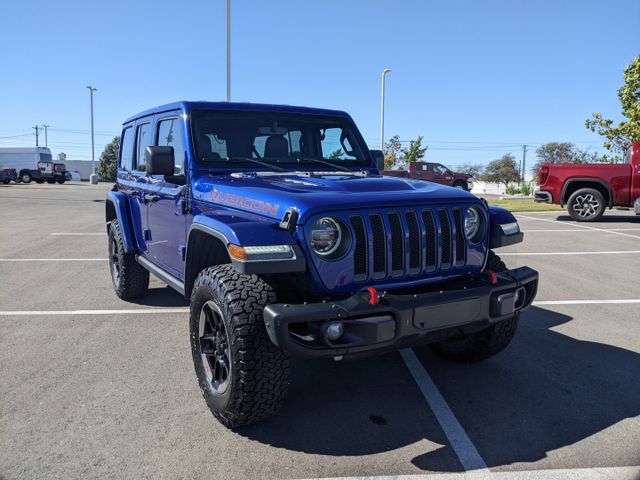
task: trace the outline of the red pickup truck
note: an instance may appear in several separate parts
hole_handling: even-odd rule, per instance
[[[540,190],[534,193],[534,201],[559,204],[564,207],[566,204],[569,215],[577,221],[596,221],[603,215],[606,207],[634,207],[636,214],[640,215],[640,143],[633,143],[629,153],[628,163],[622,164],[542,164],[539,172]]]
[[[424,162],[410,162],[408,171],[404,170],[383,170],[382,175],[400,177],[428,181],[458,188],[470,191],[473,185],[473,180],[472,176],[464,173],[453,172],[445,166],[438,163]]]

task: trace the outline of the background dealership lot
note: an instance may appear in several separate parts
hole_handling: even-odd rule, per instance
[[[596,474],[617,478],[640,478],[640,268],[640,217],[617,210],[595,225],[578,225],[562,213],[531,213],[518,215],[526,242],[500,251],[509,267],[526,264],[540,271],[541,281],[537,304],[523,316],[518,335],[506,352],[480,365],[453,365],[432,355],[427,349],[383,356],[360,362],[295,362],[290,394],[283,410],[273,418],[235,433],[222,428],[207,411],[196,384],[188,343],[185,301],[156,279],[148,295],[136,303],[121,302],[113,293],[107,269],[103,214],[106,185],[71,184],[62,186],[37,185],[0,187],[1,253],[0,272],[0,478],[138,478],[142,477],[301,478],[430,474],[488,468],[491,472],[535,471],[532,475],[570,475],[569,469],[584,479]]]

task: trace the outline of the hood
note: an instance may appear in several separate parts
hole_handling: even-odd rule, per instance
[[[463,190],[433,183],[402,178],[365,174],[361,172],[244,172],[225,175],[215,175],[199,177],[194,183],[193,195],[196,199],[224,205],[263,215],[279,221],[287,209],[294,208],[299,212],[298,224],[303,224],[314,213],[367,208],[420,205],[479,201],[475,196]]]

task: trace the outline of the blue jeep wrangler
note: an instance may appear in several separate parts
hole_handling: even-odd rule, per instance
[[[504,350],[515,334],[519,313],[532,304],[537,289],[538,273],[526,266],[509,271],[492,249],[522,241],[523,236],[514,217],[504,209],[491,207],[468,192],[427,182],[381,176],[383,152],[369,150],[350,116],[344,112],[313,108],[235,103],[179,102],[148,110],[125,121],[122,133],[117,180],[106,201],[110,270],[115,291],[122,300],[142,297],[148,289],[149,271],[190,300],[190,340],[197,378],[208,406],[219,421],[230,428],[253,423],[273,413],[281,403],[288,387],[289,357],[343,359],[375,354],[428,343],[438,354],[456,361],[478,361]]]

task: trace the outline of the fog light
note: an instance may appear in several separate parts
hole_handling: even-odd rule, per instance
[[[333,341],[337,340],[343,335],[344,331],[344,324],[339,322],[329,324],[326,330],[326,336],[328,340]]]

